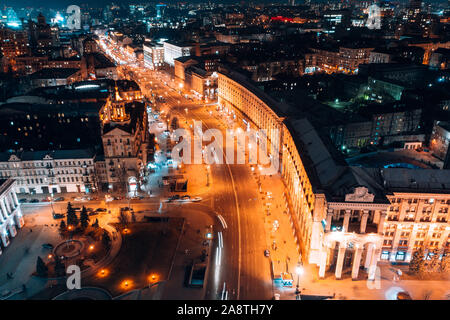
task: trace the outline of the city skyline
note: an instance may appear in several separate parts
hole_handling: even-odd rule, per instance
[[[46,2],[47,8],[15,6],[7,1],[0,16],[0,292],[3,299],[110,300],[176,300],[263,301],[261,312],[269,312],[273,300],[446,300],[450,294],[450,10],[441,2],[410,1],[394,3],[362,1],[251,3],[180,2],[127,3],[97,2],[65,11],[63,2]],[[189,302],[180,309],[181,314],[189,313]]]

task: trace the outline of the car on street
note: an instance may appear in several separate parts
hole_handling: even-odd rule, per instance
[[[175,195],[170,197],[167,199],[167,202],[170,202],[175,200],[179,200],[180,198],[180,196],[179,195]]]
[[[45,249],[52,249],[55,247],[51,244],[49,243],[46,243],[42,244],[42,247]]]
[[[264,252],[264,256],[267,257],[271,256],[270,255],[270,252],[267,248]]]
[[[19,203],[24,203],[28,202],[28,200],[24,198],[20,199],[19,198]]]
[[[53,216],[54,219],[61,219],[65,217],[65,215],[63,214],[54,213]]]
[[[97,208],[96,211],[99,212],[105,212],[108,210],[105,208]]]
[[[404,291],[397,293],[397,300],[413,300],[409,293],[405,291]]]
[[[200,197],[195,197],[190,200],[193,202],[198,202],[202,200],[202,198]]]
[[[33,203],[37,203],[40,201],[37,199],[32,199],[28,202]]]
[[[58,197],[53,199],[55,200],[53,201],[58,202],[63,201],[66,199],[63,197]]]
[[[90,211],[89,213],[88,211],[88,216],[94,216],[99,214],[99,212],[95,211]]]
[[[45,198],[40,201],[42,202],[51,202],[51,199],[49,198]]]

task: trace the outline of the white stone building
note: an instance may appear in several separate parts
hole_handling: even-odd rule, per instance
[[[0,179],[12,178],[16,180],[15,192],[19,193],[40,194],[46,194],[66,192],[91,192],[96,188],[94,176],[94,161],[95,155],[91,150],[85,149],[80,149],[76,150],[38,151],[27,151],[15,153],[0,153]]]
[[[24,224],[24,220],[21,211],[20,205],[15,191],[16,181],[12,179],[0,179],[0,254],[2,253],[2,249],[8,246],[12,238],[16,236],[17,232],[17,229],[21,229]]]
[[[162,44],[146,42],[143,46],[144,58],[144,66],[152,70],[155,70],[162,67],[164,64],[164,47]]]
[[[163,44],[164,56],[164,62],[173,67],[174,65],[174,59],[184,56],[190,56],[192,53],[194,47],[190,44],[186,43],[176,43],[164,42]]]

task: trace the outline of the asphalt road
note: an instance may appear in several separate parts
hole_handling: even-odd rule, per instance
[[[224,223],[217,218],[218,226],[214,243],[216,250],[213,250],[212,263],[206,291],[206,299],[221,299],[223,291],[228,300],[272,299],[273,294],[269,259],[264,256],[266,245],[263,215],[264,211],[263,205],[258,196],[258,188],[249,165],[238,165],[216,164],[210,166],[212,187],[211,202],[212,210],[223,217]],[[188,124],[192,124],[192,120],[202,120],[203,130],[210,128],[221,129],[224,134],[225,126],[219,120],[210,114],[208,110],[216,110],[204,106],[197,101],[189,100],[181,96],[169,77],[163,73],[122,66],[122,73],[135,80],[139,83],[145,95],[149,97],[152,94],[164,96],[165,103],[159,104],[161,109],[173,116],[180,118],[187,118]]]

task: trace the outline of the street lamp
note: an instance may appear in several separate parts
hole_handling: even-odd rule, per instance
[[[50,197],[51,202],[52,214],[55,215],[55,213],[53,205],[53,196],[54,196],[52,191],[51,195],[51,199]]]
[[[301,263],[301,261],[297,266],[295,270],[296,270],[297,278],[297,282],[295,294],[296,294],[296,299],[299,300],[300,300],[300,295],[301,291],[299,289],[299,281],[300,275],[303,275],[304,271],[303,267]]]

